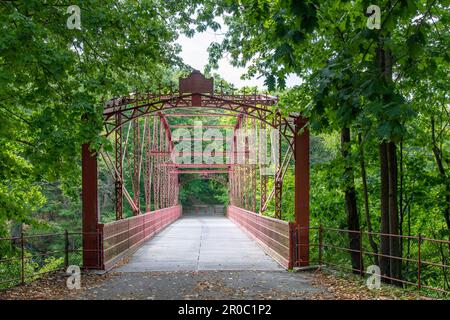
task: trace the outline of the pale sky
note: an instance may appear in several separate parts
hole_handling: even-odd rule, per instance
[[[218,30],[216,33],[208,27],[208,30],[202,33],[196,33],[191,39],[181,34],[176,43],[181,44],[182,50],[180,54],[185,63],[198,70],[204,73],[204,68],[208,60],[208,55],[207,48],[214,41],[219,42],[224,38],[221,34],[225,31]],[[255,77],[251,80],[240,80],[241,75],[245,73],[246,69],[233,67],[229,62],[227,58],[222,58],[219,63],[219,69],[212,71],[217,73],[225,80],[233,84],[238,88],[245,86],[258,86],[258,88],[265,88],[264,83],[265,78],[261,77],[259,79]],[[300,84],[300,79],[296,76],[292,75],[287,78],[287,87],[291,87]]]

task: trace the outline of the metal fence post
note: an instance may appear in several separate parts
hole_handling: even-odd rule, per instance
[[[417,274],[418,280],[418,289],[421,289],[421,245],[422,237],[420,233],[419,232],[418,239],[418,276]]]
[[[360,248],[359,252],[360,268],[360,276],[362,277],[364,276],[363,263],[363,243],[362,238],[363,234],[360,229],[359,232],[359,244]]]
[[[21,236],[21,284],[23,285],[25,282],[25,264],[24,260],[25,256],[24,251],[24,234],[22,231]]]
[[[64,262],[66,270],[69,265],[69,235],[67,229],[66,229],[64,234],[65,240],[65,247],[64,251],[65,255]]]
[[[319,265],[322,265],[323,263],[323,227],[321,223],[319,226]]]
[[[294,224],[291,222],[288,223],[289,231],[289,248],[290,248],[289,252],[289,256],[288,269],[293,269],[293,268],[295,264],[294,257],[294,253],[296,249],[294,246],[294,242],[293,240],[294,234],[293,236],[294,230]]]

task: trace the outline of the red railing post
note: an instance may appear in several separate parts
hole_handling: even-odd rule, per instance
[[[318,256],[319,261],[319,265],[320,267],[323,263],[323,227],[321,223],[319,226],[319,231],[318,229],[319,235],[319,254],[318,252],[319,258]]]
[[[360,229],[358,232],[359,234],[359,246],[360,248],[359,253],[360,267],[359,265],[360,271],[359,269],[361,278],[362,277],[364,276],[363,263],[363,243],[362,238],[363,234]]]
[[[294,253],[296,250],[296,246],[295,248],[296,243],[294,240],[295,225],[291,222],[289,222],[289,254],[288,269],[293,269],[296,263],[296,261],[294,261]]]
[[[104,239],[104,225],[102,224],[100,224],[98,229],[97,232],[97,236],[98,250],[99,250],[97,254],[98,260],[98,265],[99,265],[101,269],[105,269],[105,263],[104,265],[105,259]]]

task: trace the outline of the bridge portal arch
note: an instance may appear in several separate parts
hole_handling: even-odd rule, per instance
[[[270,199],[275,199],[275,216],[281,218],[282,183],[284,175],[292,159],[294,160],[295,183],[295,241],[292,245],[292,266],[309,264],[309,134],[308,119],[298,115],[283,116],[276,108],[277,98],[266,94],[250,93],[233,94],[214,91],[214,80],[205,78],[199,71],[193,71],[188,77],[179,79],[178,91],[166,93],[134,93],[124,97],[111,99],[106,104],[103,112],[105,137],[114,137],[114,159],[109,158],[108,162],[115,181],[116,207],[116,218],[121,221],[124,199],[129,202],[136,216],[142,215],[139,193],[140,184],[138,183],[132,197],[124,186],[123,165],[124,151],[123,126],[136,123],[137,119],[153,117],[154,123],[158,117],[158,137],[151,137],[149,128],[143,135],[139,130],[140,125],[135,126],[134,136],[138,139],[142,136],[142,143],[133,143],[136,171],[141,170],[144,157],[164,158],[163,162],[158,162],[159,171],[152,182],[159,181],[153,188],[146,189],[146,213],[150,210],[151,189],[159,197],[163,196],[165,205],[158,205],[158,209],[177,205],[177,194],[180,182],[177,174],[186,173],[200,174],[197,169],[210,169],[206,174],[221,173],[226,175],[230,190],[231,205],[239,207],[256,210],[256,178],[252,180],[252,199],[240,185],[249,177],[256,175],[255,170],[232,164],[226,164],[219,166],[204,164],[199,166],[187,167],[171,162],[170,155],[174,147],[169,119],[173,117],[234,117],[236,121],[233,127],[234,132],[256,120],[261,123],[261,128],[270,127],[277,129],[281,138],[288,142],[288,152],[283,156],[279,147],[277,167],[274,176],[274,188],[268,194],[267,185],[267,177],[260,177],[260,213],[265,210]],[[103,239],[98,207],[97,161],[100,151],[92,153],[87,143],[82,148],[83,260],[84,267],[97,269],[104,267]],[[144,170],[153,170],[150,164],[146,167],[144,161]],[[146,186],[148,182],[149,171],[144,176]],[[154,141],[158,141],[157,149],[152,149],[148,146],[155,147]],[[134,177],[139,181],[140,171]],[[147,144],[146,154],[142,151]],[[236,135],[232,143],[236,145]]]

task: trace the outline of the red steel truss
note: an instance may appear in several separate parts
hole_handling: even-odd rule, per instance
[[[248,93],[237,94],[215,93],[213,79],[208,79],[196,70],[186,78],[180,80],[178,92],[160,93],[133,93],[128,96],[109,100],[104,107],[104,136],[108,139],[114,138],[114,153],[112,157],[103,149],[93,153],[87,144],[83,146],[83,232],[98,232],[99,216],[97,201],[97,155],[101,155],[114,180],[116,220],[123,220],[126,207],[136,216],[156,210],[177,206],[180,186],[195,179],[211,179],[228,186],[230,205],[254,212],[258,210],[260,214],[268,209],[269,202],[273,201],[275,219],[282,219],[283,178],[293,159],[295,171],[295,224],[306,230],[309,226],[309,136],[307,120],[297,115],[283,116],[280,110],[276,109],[277,98],[266,94]],[[174,151],[174,143],[182,141],[231,141],[231,149],[226,151],[214,151],[212,156],[226,156],[226,162],[219,164],[198,163],[188,164],[175,162],[176,156],[182,156]],[[195,130],[196,126],[185,123],[170,123],[170,119],[192,118],[230,117],[234,124],[208,124],[200,127],[206,129],[231,130],[232,138],[197,138],[181,139],[172,137],[173,129]],[[263,142],[269,139],[272,147],[277,145],[275,171],[271,174],[264,173],[264,165],[256,162],[251,151],[258,150],[264,154],[267,150]],[[300,232],[298,237],[302,242],[297,254],[299,265],[307,265],[309,261],[308,236],[307,232]],[[86,246],[92,250],[85,252],[84,267],[95,268],[92,248],[103,245],[85,238]],[[255,128],[274,128],[278,130],[274,141],[270,140],[265,131],[260,131],[250,140],[248,133]],[[188,156],[201,157],[203,153],[191,152]],[[283,154],[282,141],[287,145],[287,152]],[[246,133],[241,141],[238,132]],[[272,190],[267,190],[270,183]]]

